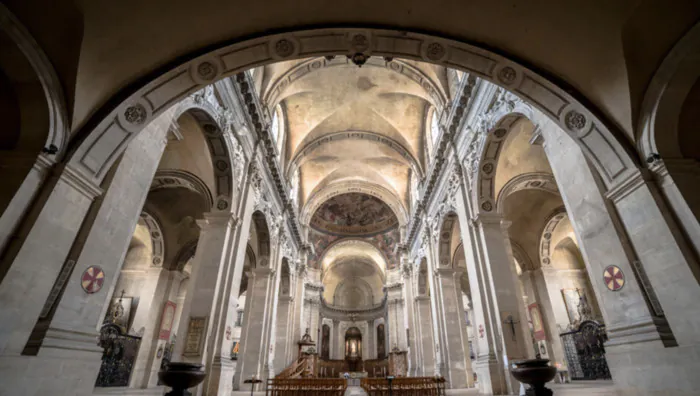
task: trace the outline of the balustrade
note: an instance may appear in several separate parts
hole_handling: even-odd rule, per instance
[[[301,378],[293,379],[268,379],[266,392],[266,396],[344,396],[347,386],[347,381],[344,379],[305,379]]]
[[[441,377],[395,377],[391,382],[391,396],[445,396],[445,379]],[[389,380],[385,378],[366,378],[361,380],[361,387],[366,391],[369,396],[389,396]]]

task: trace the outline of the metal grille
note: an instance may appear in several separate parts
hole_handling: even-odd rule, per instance
[[[611,375],[605,357],[604,343],[607,339],[604,326],[592,321],[585,321],[579,326],[578,330],[561,334],[560,336],[568,364],[569,374],[572,380],[586,380],[611,379]]]
[[[128,386],[130,377],[140,344],[141,338],[133,336],[122,334],[118,326],[111,324],[103,326],[100,336],[100,346],[104,348],[102,362],[95,386],[98,387],[121,387]]]

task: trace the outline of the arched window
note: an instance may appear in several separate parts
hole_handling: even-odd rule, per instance
[[[279,143],[279,141],[278,136],[280,132],[280,119],[279,121],[280,116],[279,105],[275,110],[272,119],[271,127],[270,129],[272,137],[275,141]]]
[[[439,115],[436,109],[434,109],[431,114],[430,131],[432,142],[433,147],[435,146],[440,135],[439,120]]]

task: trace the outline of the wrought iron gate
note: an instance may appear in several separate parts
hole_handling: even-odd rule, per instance
[[[141,338],[122,333],[120,328],[113,324],[108,324],[103,326],[100,332],[100,340],[99,345],[104,348],[102,362],[95,386],[98,387],[119,387],[128,386],[133,366],[137,356]]]
[[[607,339],[605,331],[605,326],[593,321],[584,321],[577,330],[560,334],[568,365],[569,375],[572,380],[586,380],[611,379],[611,375],[605,357],[604,343]]]

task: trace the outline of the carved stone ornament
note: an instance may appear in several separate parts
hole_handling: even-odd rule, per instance
[[[136,104],[127,108],[124,113],[125,120],[130,123],[136,125],[140,125],[144,123],[147,117],[147,112],[144,106],[140,104]]]
[[[295,46],[293,42],[287,39],[281,39],[275,43],[274,48],[277,55],[281,57],[288,57],[293,54],[295,50]]]
[[[357,34],[352,37],[351,42],[352,47],[355,51],[359,52],[363,52],[369,49],[369,44],[370,44],[369,40],[366,35],[361,34]]]
[[[482,171],[486,174],[490,174],[492,173],[494,169],[494,165],[491,163],[487,163],[482,166]]]
[[[481,207],[484,211],[489,212],[493,210],[493,206],[491,202],[487,201],[481,204]]]
[[[438,43],[432,43],[427,46],[426,51],[426,57],[433,61],[439,61],[443,59],[446,53],[446,49],[442,44]]]
[[[209,62],[203,62],[197,66],[197,75],[204,80],[211,80],[215,78],[217,74],[217,67],[213,63]]]
[[[510,66],[506,66],[501,69],[498,74],[498,77],[500,81],[506,84],[511,84],[516,79],[517,75],[516,71],[511,67]]]
[[[229,203],[224,199],[219,199],[217,203],[217,209],[220,210],[225,210],[229,207]]]
[[[581,130],[585,127],[586,123],[586,119],[584,115],[575,110],[570,110],[565,116],[565,124],[569,129],[573,131],[577,131]]]

